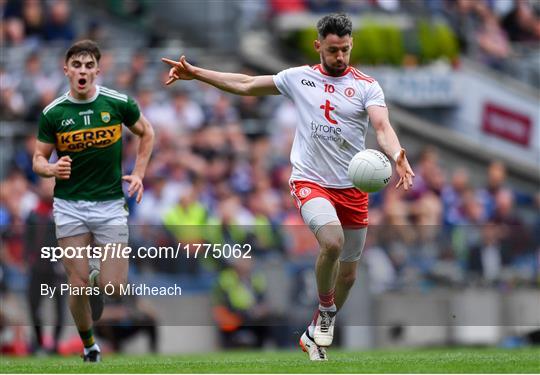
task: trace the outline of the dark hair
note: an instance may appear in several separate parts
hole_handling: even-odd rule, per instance
[[[335,13],[322,17],[317,23],[317,28],[318,34],[320,39],[324,39],[328,34],[334,34],[340,37],[352,34],[352,21],[346,14],[342,13]]]
[[[94,57],[98,63],[102,55],[101,54],[99,48],[96,42],[86,39],[88,40],[82,40],[75,43],[67,50],[65,57],[65,63],[73,56],[82,55],[90,55]]]

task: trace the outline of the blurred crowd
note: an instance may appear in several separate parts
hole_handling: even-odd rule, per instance
[[[76,30],[72,22],[71,13],[71,3],[67,0],[56,0],[49,2],[38,0],[0,0],[0,7],[2,14],[1,39],[4,45],[14,46],[24,44],[39,45],[41,41],[52,42],[60,41],[67,42],[73,41],[76,36]]]
[[[288,181],[290,173],[289,153],[297,121],[294,106],[282,97],[235,97],[194,81],[178,83],[172,88],[162,86],[168,70],[159,60],[159,51],[139,49],[119,52],[103,50],[99,83],[134,97],[157,132],[154,153],[145,178],[145,195],[140,205],[129,199],[132,246],[175,244],[179,242],[253,243],[255,257],[276,256],[292,259],[314,258],[318,251],[314,237],[304,225],[291,197]],[[538,279],[540,240],[540,199],[515,190],[507,181],[505,165],[495,160],[486,170],[484,178],[471,178],[467,165],[451,171],[441,166],[438,150],[429,146],[419,155],[411,155],[417,177],[412,192],[399,191],[390,187],[370,198],[370,232],[364,258],[369,267],[374,292],[410,285],[480,283],[535,283]],[[3,38],[12,44],[38,41],[35,48],[29,48],[21,64],[1,65],[0,120],[26,124],[27,136],[16,140],[16,147],[0,185],[0,223],[2,230],[1,262],[8,275],[28,273],[30,254],[38,250],[28,244],[28,226],[36,212],[45,217],[51,211],[51,189],[32,172],[32,157],[40,110],[69,87],[61,70],[62,56],[45,53],[43,41],[60,39],[68,42],[75,37],[70,21],[70,3],[63,0],[44,2],[27,0],[19,2],[3,1]],[[503,17],[490,1],[431,1],[425,3],[435,12],[453,8],[476,19],[482,14],[496,20],[492,27],[504,27],[512,41],[538,36],[538,18],[534,18],[529,2],[519,0]],[[227,263],[191,260],[186,262],[154,259],[134,261],[134,272],[153,272],[196,276],[206,272],[218,272]],[[295,2],[269,1],[275,12],[292,4],[307,6],[313,11],[351,10],[343,6],[378,6],[390,11],[394,8],[413,7],[420,2],[385,1],[362,2],[299,1]],[[133,168],[137,146],[135,138],[125,131],[123,169],[126,174]],[[466,16],[454,18],[457,26],[466,20]],[[504,43],[488,42],[500,49]],[[471,181],[486,180],[483,186]]]
[[[381,13],[388,14],[408,14],[420,17],[442,20],[449,24],[454,31],[458,40],[461,52],[493,68],[505,71],[513,75],[517,75],[511,60],[519,58],[528,60],[532,64],[538,64],[538,53],[540,38],[540,2],[532,0],[367,0],[363,1],[353,0],[269,0],[269,14],[277,15],[294,12],[308,12],[320,14],[332,12],[345,12],[352,15]],[[527,64],[520,64],[521,69],[530,69]]]

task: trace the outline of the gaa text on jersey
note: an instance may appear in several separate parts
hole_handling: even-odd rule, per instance
[[[75,124],[75,123],[74,119],[70,118],[68,119],[66,119],[62,120],[61,125],[62,126],[76,125]]]
[[[313,81],[305,79],[302,79],[301,82],[302,85],[309,86],[315,88],[316,86],[316,85]]]

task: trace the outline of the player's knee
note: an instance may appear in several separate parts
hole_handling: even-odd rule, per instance
[[[328,237],[320,241],[320,245],[324,254],[328,256],[338,258],[342,250],[344,242],[344,238],[343,235],[336,235],[334,236]]]
[[[337,282],[341,285],[346,289],[351,289],[354,284],[356,280],[356,275],[353,271],[349,273],[344,274],[340,274],[339,273]]]

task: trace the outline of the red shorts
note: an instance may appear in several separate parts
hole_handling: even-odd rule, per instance
[[[300,209],[304,203],[316,197],[321,197],[328,200],[335,207],[338,218],[343,226],[364,227],[368,225],[368,194],[360,191],[354,187],[348,188],[329,188],[323,187],[313,182],[305,181],[290,181],[291,190],[291,194],[294,198],[296,207]]]

